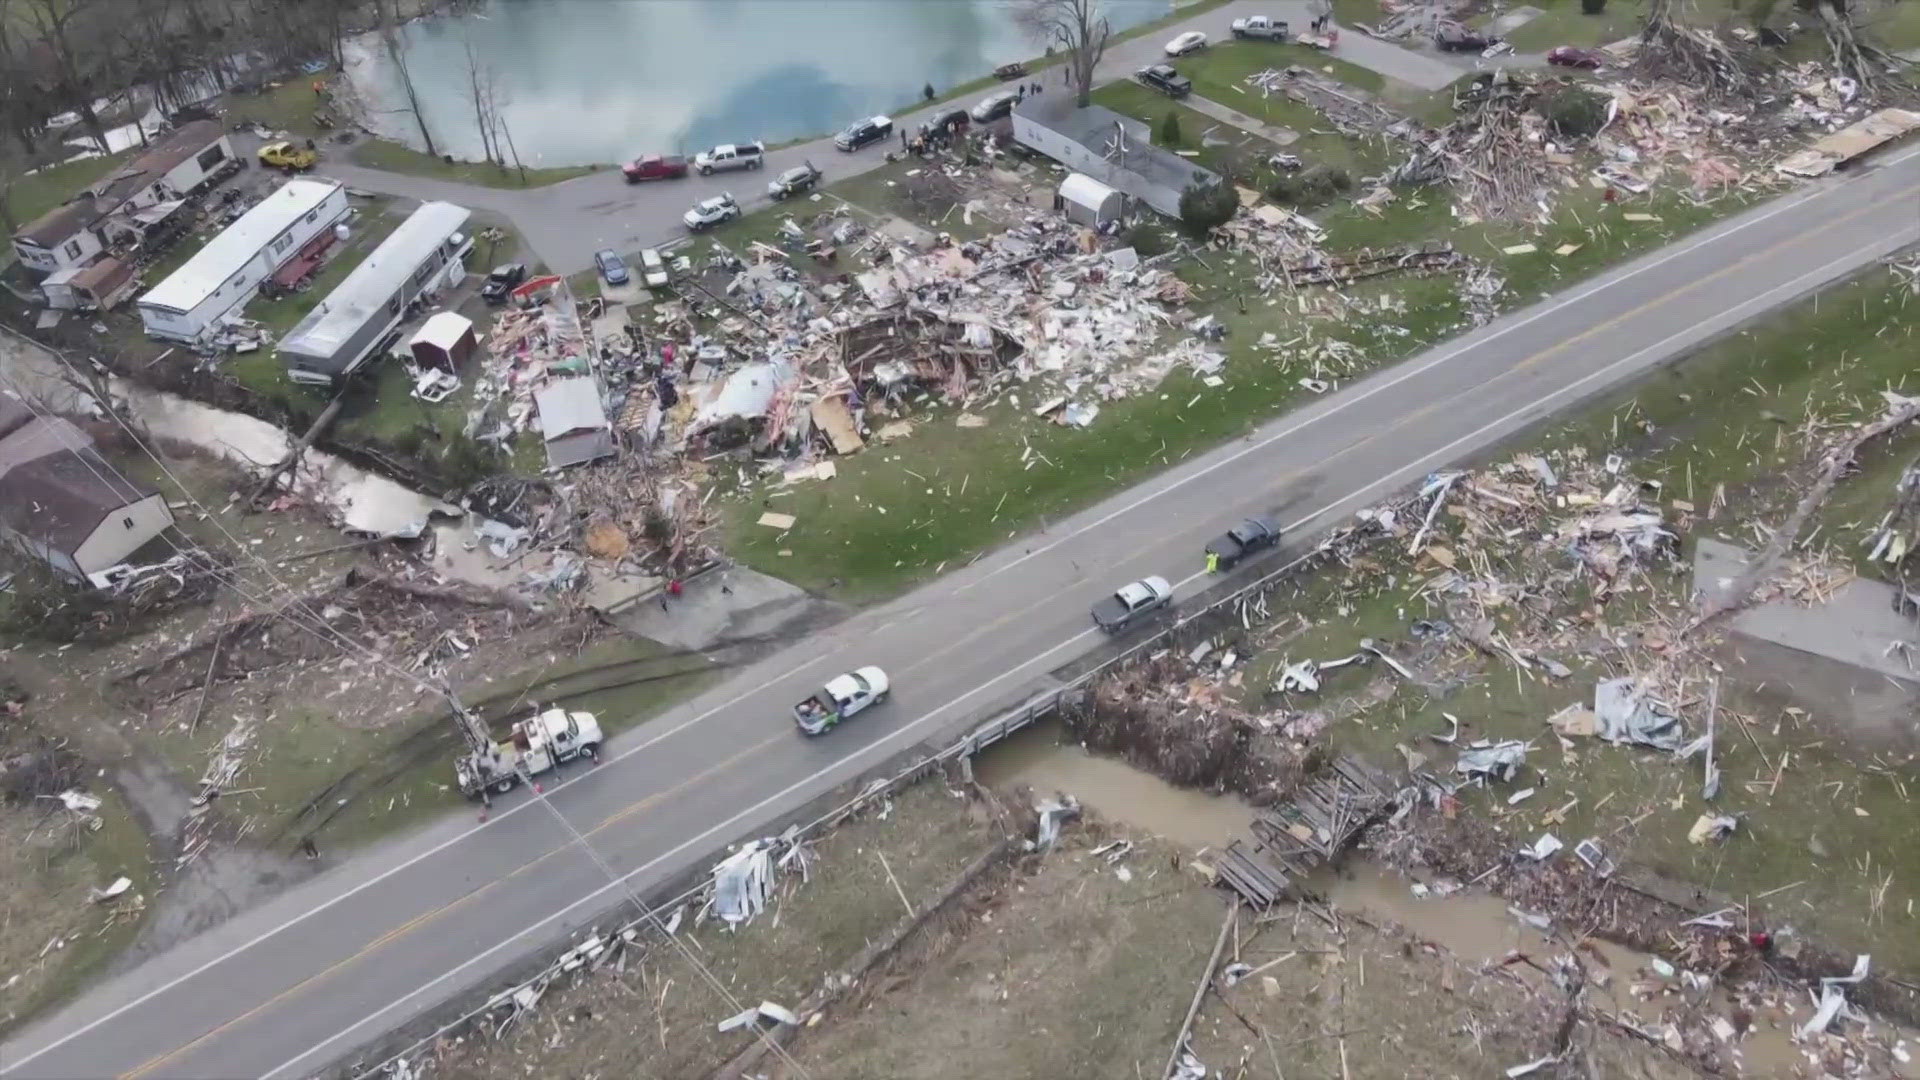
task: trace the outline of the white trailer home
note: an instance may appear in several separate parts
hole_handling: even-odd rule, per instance
[[[474,242],[463,230],[471,215],[467,209],[444,201],[423,203],[318,305],[287,333],[276,348],[294,382],[325,387],[352,377],[391,342],[415,300],[459,284],[465,275],[464,258]]]
[[[345,187],[334,181],[296,179],[284,184],[217,236],[176,271],[136,301],[148,336],[195,345],[211,335],[225,318],[252,297],[263,280],[301,251],[305,244],[349,215]]]

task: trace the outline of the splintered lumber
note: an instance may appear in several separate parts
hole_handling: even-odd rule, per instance
[[[1290,887],[1290,880],[1285,869],[1278,863],[1268,857],[1261,845],[1250,846],[1237,838],[1227,846],[1216,861],[1218,877],[1256,909],[1268,908],[1284,896]]]

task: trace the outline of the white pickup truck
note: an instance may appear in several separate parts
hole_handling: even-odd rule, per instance
[[[759,142],[732,144],[721,144],[696,155],[693,162],[696,171],[703,175],[710,175],[715,172],[732,171],[742,169],[758,169],[764,165],[764,145]]]
[[[890,683],[885,673],[878,667],[868,666],[829,680],[822,689],[794,706],[793,717],[801,732],[810,736],[824,733],[848,718],[887,699],[890,693]]]
[[[513,724],[506,741],[497,742],[484,753],[469,753],[456,761],[456,777],[460,791],[470,798],[479,798],[484,792],[503,793],[512,789],[525,776],[536,776],[577,758],[596,759],[604,737],[593,713],[552,708]]]
[[[1232,35],[1236,38],[1245,39],[1259,39],[1286,42],[1289,37],[1289,28],[1287,22],[1266,16],[1250,16],[1233,20],[1231,26]]]

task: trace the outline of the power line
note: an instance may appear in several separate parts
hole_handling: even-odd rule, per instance
[[[552,803],[542,785],[535,782],[523,758],[516,765],[533,794],[611,883],[620,887],[627,900],[640,910],[723,1000],[736,1012],[741,1011],[741,1003],[683,941],[668,931],[657,915],[646,906],[627,879],[615,872],[571,820]],[[109,402],[101,402],[104,411],[180,491],[247,558],[252,559],[270,579],[291,593],[291,589],[271,568],[219,522],[212,512],[185,486]],[[89,472],[123,498],[138,493],[138,488],[98,452],[75,453]],[[434,685],[393,665],[369,646],[364,652],[377,663],[417,683],[421,687],[443,693],[464,722],[466,712],[449,684]],[[756,1033],[768,1047],[803,1079],[812,1080],[809,1072],[766,1032],[755,1026]],[[297,598],[287,606],[302,608],[341,644],[353,645]],[[229,578],[223,578],[210,562],[204,565],[216,579],[253,603],[261,603]],[[14,395],[40,420],[52,418],[34,407],[14,384]],[[160,537],[174,550],[191,561],[194,555],[163,532]],[[120,483],[118,487],[95,467],[91,458],[112,471]],[[56,353],[52,354],[77,379],[81,377],[67,358]],[[295,619],[293,623],[326,640],[325,636]]]

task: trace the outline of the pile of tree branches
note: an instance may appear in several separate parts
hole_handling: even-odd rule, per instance
[[[1673,81],[1698,89],[1713,99],[1755,96],[1761,89],[1764,63],[1757,53],[1728,44],[1710,32],[1684,25],[1676,19],[1675,0],[1650,0],[1634,61],[1635,73],[1646,78]]]

